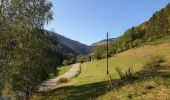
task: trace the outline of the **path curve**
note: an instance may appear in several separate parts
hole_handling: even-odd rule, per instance
[[[78,74],[78,72],[80,69],[80,63],[76,63],[78,64],[73,64],[70,70],[62,75],[57,77],[53,79],[48,80],[44,82],[39,86],[38,91],[44,91],[51,87],[56,86],[60,79],[63,78],[71,79],[72,78],[77,74]]]

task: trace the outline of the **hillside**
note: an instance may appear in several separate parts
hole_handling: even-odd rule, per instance
[[[75,55],[84,54],[88,53],[90,49],[90,47],[77,41],[73,40],[72,40],[57,33],[52,32],[48,31],[45,32],[49,33],[46,35],[51,38],[48,40],[53,41],[55,40],[58,41],[57,51],[64,53],[71,53]]]
[[[112,100],[112,98],[117,98],[117,100],[124,100],[129,99],[129,95],[133,97],[135,100],[135,98],[141,100],[142,98],[146,100],[146,98],[150,98],[150,100],[157,98],[156,96],[159,95],[165,95],[163,96],[167,99],[155,99],[157,100],[168,100],[168,93],[170,93],[170,83],[169,79],[170,73],[170,43],[163,43],[165,44],[153,45],[155,46],[148,45],[138,48],[128,50],[124,52],[118,54],[113,57],[109,58],[109,68],[110,76],[111,74],[113,80],[116,80],[120,78],[119,74],[116,72],[115,67],[120,66],[123,72],[125,72],[129,67],[133,67],[134,72],[139,72],[144,69],[143,68],[144,64],[148,62],[151,57],[157,55],[161,55],[165,57],[165,61],[163,64],[164,67],[159,67],[162,69],[157,72],[161,72],[163,74],[155,74],[159,76],[152,76],[154,77],[148,76],[151,78],[145,77],[144,81],[143,79],[136,79],[133,81],[127,81],[128,83],[121,84],[117,86],[110,89],[112,91],[108,92],[107,93],[108,84],[111,82],[108,82],[109,79],[106,74],[106,59],[99,60],[98,62],[96,61],[87,62],[82,64],[82,71],[80,75],[69,82],[67,83],[60,84],[57,89],[52,90],[43,93],[38,96],[34,97],[36,98],[48,100],[56,99],[61,100],[65,99],[74,100],[97,100],[95,99],[104,100]],[[153,83],[154,88],[149,90],[145,89],[146,87],[151,85],[151,87]],[[128,93],[128,90],[132,90],[130,91]]]
[[[103,39],[105,40],[102,40],[98,42],[91,44],[91,46],[94,46],[103,45],[107,43],[107,39]],[[111,42],[115,41],[117,39],[115,38],[109,38],[108,41]]]
[[[0,100],[62,100],[170,100],[170,1],[166,0],[112,0],[45,0],[1,0],[0,3]],[[108,31],[118,37],[107,39],[102,33],[108,32]],[[85,45],[79,41],[71,40],[75,38],[84,41]],[[91,41],[95,41],[97,42],[90,45],[86,45]],[[48,28],[57,30],[57,32],[48,30]],[[104,38],[100,42],[96,38]],[[71,37],[64,37],[70,34],[71,32]],[[63,36],[62,33],[68,34]],[[107,33],[107,38],[109,34]]]
[[[55,99],[60,100],[113,100],[126,100],[130,99],[139,100],[170,100],[170,3],[166,7],[155,13],[153,15],[149,20],[137,26],[133,26],[133,27],[124,32],[124,34],[114,41],[109,43],[109,57],[110,55],[109,62],[109,77],[106,73],[106,45],[97,45],[95,50],[92,53],[94,57],[97,57],[92,61],[84,62],[81,66],[81,72],[79,76],[73,79],[66,83],[61,84],[56,86],[56,88],[48,91],[37,94],[39,96],[35,96],[35,99],[40,99],[51,100]],[[105,42],[105,40],[95,44],[101,44]],[[101,60],[95,60],[96,58]]]
[[[169,3],[166,7],[161,9],[161,10],[154,13],[153,16],[151,16],[149,20],[144,22],[137,26],[133,26],[125,31],[123,35],[118,38],[114,41],[109,43],[109,56],[111,56],[113,55],[121,52],[132,48],[141,46],[146,44],[150,44],[150,42],[152,42],[160,40],[165,40],[168,38],[170,38],[170,5]],[[105,55],[105,50],[106,46],[104,45],[102,46],[100,45],[96,47],[93,52],[100,58],[102,58],[107,57],[102,55]]]

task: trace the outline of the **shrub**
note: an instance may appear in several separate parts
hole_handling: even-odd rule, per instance
[[[63,77],[59,79],[58,83],[64,83],[68,82],[68,79]]]
[[[64,60],[63,63],[64,66],[69,65],[69,61],[68,60]]]
[[[117,72],[121,79],[122,78],[124,77],[124,73],[123,73],[121,68],[119,67],[115,67],[116,72]]]
[[[122,70],[120,67],[115,67],[116,72],[117,72],[121,79],[127,79],[128,80],[136,78],[136,76],[132,67],[129,67],[127,71],[126,70],[124,74]]]
[[[49,78],[54,78],[55,74],[54,76],[54,73],[49,73]]]

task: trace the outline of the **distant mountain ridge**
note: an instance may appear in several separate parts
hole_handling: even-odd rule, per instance
[[[91,44],[91,46],[94,46],[103,45],[107,43],[107,39],[103,39],[105,40],[102,40],[98,42]],[[116,40],[116,38],[109,38],[108,41],[111,42]]]
[[[57,33],[45,30],[45,32],[46,32],[49,37],[50,35],[51,40],[57,40],[58,42],[57,47],[57,51],[64,53],[71,53],[76,55],[85,54],[89,52],[90,48],[89,46],[74,40],[72,40],[68,38]]]
[[[57,46],[57,51],[62,53],[63,54],[72,54],[76,55],[87,54],[96,46],[101,45],[103,45],[107,43],[107,40],[105,39],[98,42],[94,43],[90,46],[84,44],[74,40],[68,38],[57,33],[46,30],[44,30],[46,34],[47,38],[48,36],[49,43],[53,44],[53,45]],[[115,38],[109,38],[109,42],[115,41],[117,39]]]

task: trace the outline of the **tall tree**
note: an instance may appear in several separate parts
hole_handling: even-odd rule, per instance
[[[22,93],[26,94],[26,99],[28,99],[35,88],[42,81],[48,77],[48,73],[52,71],[56,66],[57,63],[55,57],[54,53],[56,48],[48,45],[48,41],[45,36],[45,35],[42,30],[43,29],[43,25],[52,19],[52,13],[50,10],[52,6],[52,5],[49,1],[45,0],[0,0],[0,72],[1,70],[0,77],[0,95],[11,95],[15,96],[20,93],[22,92]]]

